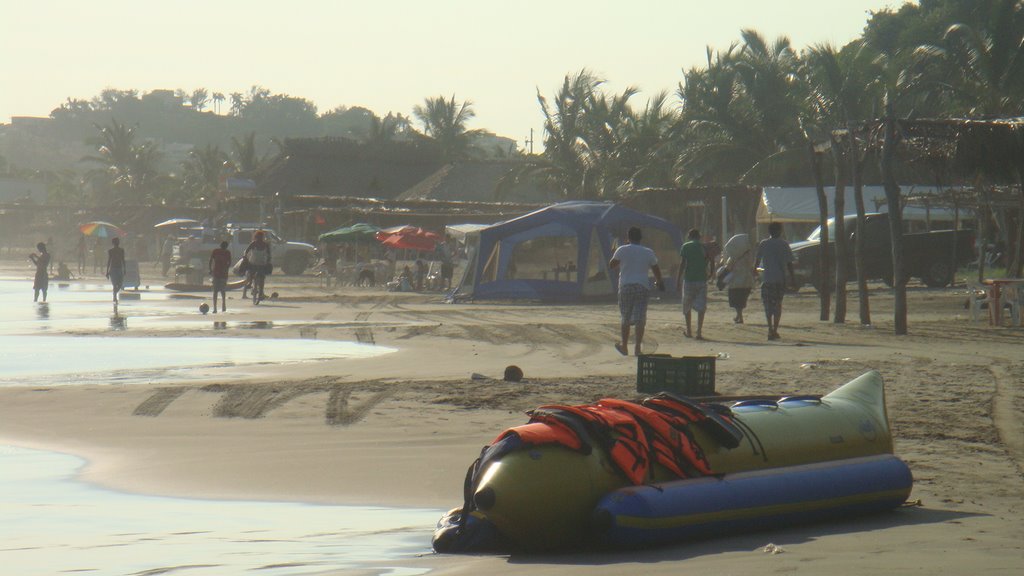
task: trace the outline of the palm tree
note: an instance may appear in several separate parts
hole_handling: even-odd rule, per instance
[[[212,100],[214,103],[215,113],[220,115],[221,105],[225,100],[225,95],[220,92],[214,92],[212,95]]]
[[[651,99],[642,111],[628,114],[623,120],[619,147],[616,153],[621,165],[624,188],[637,189],[647,187],[668,187],[673,185],[673,177],[672,170],[678,151],[670,136],[671,130],[678,120],[678,114],[668,109],[668,92],[660,92]]]
[[[527,177],[537,181],[557,195],[569,199],[586,199],[611,196],[624,189],[635,187],[640,180],[651,178],[660,170],[654,166],[655,154],[646,146],[655,146],[649,141],[653,134],[664,141],[675,116],[665,112],[665,95],[658,95],[650,103],[642,115],[638,115],[629,107],[629,100],[638,92],[632,87],[617,95],[605,95],[598,90],[603,81],[584,68],[576,74],[567,74],[551,102],[538,91],[537,98],[545,118],[545,152],[541,155],[528,157],[522,168],[516,172],[516,179]],[[660,171],[669,175],[672,156],[662,154]],[[669,176],[662,176],[661,182],[670,182]]]
[[[190,103],[193,109],[200,112],[207,106],[210,100],[208,91],[204,88],[198,88],[192,92],[189,98]]]
[[[209,199],[215,196],[220,187],[221,177],[224,172],[227,156],[216,146],[208,144],[202,148],[197,147],[192,149],[183,163],[183,189],[191,199]]]
[[[776,150],[762,140],[755,110],[745,94],[735,64],[739,56],[739,47],[733,44],[724,52],[707,49],[707,64],[705,68],[693,68],[685,73],[684,80],[677,90],[677,96],[682,100],[683,108],[679,123],[674,130],[673,137],[680,141],[681,148],[676,167],[676,181],[681,184],[716,184],[737,182],[758,161],[769,156]]]
[[[246,104],[244,96],[241,92],[233,92],[230,95],[231,106],[230,104],[230,114],[237,117],[242,115]]]
[[[872,86],[876,86],[877,71],[874,67],[874,54],[859,41],[854,41],[839,51],[829,44],[812,46],[805,55],[811,109],[819,124],[828,131],[835,180],[834,219],[836,247],[835,290],[836,303],[834,322],[845,323],[847,270],[844,263],[848,260],[848,238],[845,225],[845,166],[852,168],[857,216],[857,233],[855,237],[855,257],[860,303],[860,319],[862,324],[870,324],[868,296],[862,258],[863,244],[864,207],[860,168],[862,164],[856,138],[855,120],[866,117],[875,100],[871,95]],[[847,155],[843,146],[847,143],[852,148]]]
[[[1016,117],[1024,115],[1024,20],[1020,0],[992,0],[979,3],[980,24],[972,26],[962,23],[952,24],[944,34],[944,45],[928,45],[918,48],[917,53],[927,61],[938,61],[953,92],[956,103],[956,111],[971,117]],[[1018,218],[1017,240],[1009,272],[1015,276],[1020,276],[1024,263],[1024,218]],[[1020,192],[1019,201],[1020,212],[1024,215],[1024,188],[1022,184],[1024,168],[1017,166],[1014,170]]]
[[[440,96],[426,99],[423,105],[414,106],[413,112],[416,117],[423,125],[424,133],[439,145],[444,159],[448,162],[465,157],[471,137],[481,131],[477,130],[467,130],[466,125],[475,115],[471,101],[457,102],[453,94],[450,99]]]
[[[564,198],[591,198],[596,196],[595,192],[587,186],[585,175],[587,168],[585,137],[585,128],[588,103],[592,100],[603,81],[584,68],[575,74],[566,74],[551,104],[538,90],[537,96],[544,118],[544,140],[545,150],[541,158],[534,158],[528,165],[528,172]]]
[[[235,170],[238,174],[246,176],[250,175],[256,172],[260,165],[261,161],[256,149],[255,138],[255,132],[250,132],[240,139],[232,136],[232,162]]]
[[[161,181],[158,167],[162,154],[153,143],[147,142],[140,145],[135,145],[135,129],[119,123],[113,118],[109,126],[94,125],[100,133],[99,137],[89,140],[97,146],[97,155],[83,157],[83,161],[100,165],[94,176],[104,175],[111,188],[118,200],[139,202],[147,200],[149,195]]]
[[[113,118],[109,126],[94,125],[99,132],[99,137],[89,139],[89,143],[97,146],[97,156],[85,156],[82,160],[102,165],[104,170],[109,173],[114,184],[126,183],[130,177],[130,166],[135,153],[135,129],[119,123]]]

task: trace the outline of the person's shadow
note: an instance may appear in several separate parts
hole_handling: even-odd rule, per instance
[[[39,303],[36,309],[37,318],[40,320],[48,320],[50,317],[50,311],[48,303],[42,302],[44,303]]]

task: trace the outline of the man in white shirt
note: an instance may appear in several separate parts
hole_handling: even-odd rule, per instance
[[[640,228],[632,226],[627,233],[628,243],[617,248],[609,263],[609,270],[619,270],[618,300],[621,320],[621,341],[615,344],[615,348],[623,355],[628,355],[628,344],[631,324],[636,326],[634,354],[640,356],[644,333],[649,292],[649,283],[648,269],[654,273],[655,285],[661,292],[665,289],[656,255],[651,249],[641,245],[642,235]]]

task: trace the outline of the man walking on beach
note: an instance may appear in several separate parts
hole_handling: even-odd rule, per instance
[[[661,292],[665,289],[655,253],[651,249],[641,245],[642,233],[639,227],[631,227],[627,232],[628,243],[617,248],[609,263],[609,270],[619,270],[618,300],[621,320],[621,341],[615,344],[615,348],[623,355],[628,355],[628,344],[631,325],[635,325],[635,355],[640,356],[644,333],[649,292],[648,270],[652,271],[655,277],[655,285]]]
[[[759,262],[763,271],[761,293],[768,325],[768,340],[776,340],[780,338],[778,331],[782,310],[782,303],[786,287],[786,270],[788,270],[790,280],[792,285],[796,285],[793,267],[793,256],[789,245],[782,237],[782,224],[778,222],[772,222],[768,228],[770,237],[759,244],[755,263],[755,268]]]
[[[698,314],[696,340],[703,340],[702,332],[707,302],[707,280],[709,276],[710,261],[705,251],[700,232],[696,229],[691,229],[687,236],[688,241],[683,244],[680,250],[680,264],[676,277],[676,284],[680,287],[686,326],[684,336],[688,338],[693,336],[691,328],[692,310],[696,310]]]
[[[231,253],[228,249],[229,243],[226,241],[222,241],[219,248],[212,250],[208,264],[210,273],[212,278],[213,300],[213,313],[217,314],[217,296],[219,292],[221,296],[222,311],[226,311],[226,287],[232,258]]]
[[[118,301],[118,293],[123,289],[125,273],[125,254],[123,249],[119,245],[119,238],[116,237],[112,239],[113,247],[108,250],[108,256],[105,275],[112,283],[113,301],[116,305]]]

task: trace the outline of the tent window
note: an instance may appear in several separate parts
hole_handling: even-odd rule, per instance
[[[500,242],[495,244],[488,258],[484,264],[480,277],[480,282],[493,282],[497,280],[498,272],[498,266],[501,244]]]
[[[607,261],[600,244],[599,234],[596,230],[591,236],[590,245],[588,250],[587,265],[586,270],[587,276],[583,286],[583,295],[590,296],[608,295],[613,293],[613,289],[608,274]]]
[[[514,246],[507,269],[507,279],[552,280],[566,282],[576,282],[578,267],[576,261],[578,250],[578,238],[574,236],[542,236],[520,242]]]

